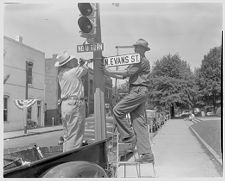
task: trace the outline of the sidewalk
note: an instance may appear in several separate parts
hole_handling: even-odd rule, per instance
[[[207,154],[206,150],[202,148],[196,137],[194,136],[189,128],[192,123],[181,119],[171,119],[166,122],[164,126],[160,129],[158,133],[154,138],[152,144],[152,149],[155,156],[155,161],[156,177],[160,178],[163,177],[221,177],[217,170],[214,164],[210,158]],[[149,177],[153,176],[152,164],[141,164],[141,171],[143,177]],[[128,177],[137,177],[136,170],[135,166],[127,166],[126,173]],[[119,170],[119,177],[123,177],[123,166],[121,166]],[[132,159],[128,160],[132,162]]]
[[[63,125],[58,125],[58,126],[42,127],[43,128],[29,129],[27,130],[27,134],[24,134],[24,130],[14,131],[8,132],[4,132],[4,140],[7,139],[16,138],[21,137],[34,135],[38,134],[47,133],[45,132],[59,131],[63,129],[62,126]]]

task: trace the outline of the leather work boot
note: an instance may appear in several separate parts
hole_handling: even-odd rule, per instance
[[[141,155],[139,159],[135,160],[138,162],[143,162],[154,163],[154,155],[152,154],[144,154],[142,155]]]
[[[121,143],[125,145],[123,146],[126,147],[126,152],[130,152],[131,153],[132,151],[133,153],[136,145],[137,140],[135,135],[132,136],[127,138],[126,138],[121,141],[119,141],[120,143],[121,145]]]

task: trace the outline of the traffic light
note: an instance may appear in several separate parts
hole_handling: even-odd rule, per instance
[[[87,42],[92,43],[94,42],[94,40],[96,32],[96,8],[95,3],[78,3],[78,7],[81,14],[78,20],[78,23],[80,30],[81,35],[79,36],[86,38],[87,40]]]

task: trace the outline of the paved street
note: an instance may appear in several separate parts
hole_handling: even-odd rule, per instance
[[[19,131],[12,132],[8,132],[4,134],[4,150],[7,149],[11,148],[11,150],[17,150],[12,148],[21,148],[21,149],[29,147],[34,145],[35,144],[39,145],[40,147],[49,146],[53,146],[58,145],[58,143],[59,137],[63,135],[62,126],[55,126],[53,127],[49,127],[37,129],[32,129],[27,131],[29,136],[24,135],[23,130]],[[85,132],[84,139],[88,140],[88,142],[93,142],[95,137],[94,126],[94,117],[88,117],[86,120]],[[107,136],[110,136],[112,132],[112,117],[107,117],[107,121],[106,125],[107,129]],[[45,132],[44,134],[40,134],[38,133],[43,133],[41,132]],[[58,130],[56,131],[53,130]]]

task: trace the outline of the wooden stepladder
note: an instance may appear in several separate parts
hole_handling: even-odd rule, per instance
[[[117,145],[116,150],[117,148],[116,155],[116,164],[117,174],[121,166],[123,166],[123,177],[126,178],[127,176],[127,166],[135,166],[136,176],[139,177],[140,177],[140,163],[138,162],[136,162],[136,155],[134,154],[134,150],[130,150],[126,147],[130,145],[126,143],[120,143],[119,140],[119,134],[117,130],[116,135]],[[131,160],[127,160],[126,157],[129,153],[132,154],[132,158],[129,159]],[[126,158],[125,159],[123,162],[121,159],[122,155]],[[117,177],[121,177],[118,173],[117,176]]]
[[[127,178],[145,178],[150,177],[148,178],[155,177],[156,177],[155,163],[153,161],[152,163],[146,162],[139,162],[136,160],[140,157],[139,156],[136,150],[137,149],[129,149],[130,146],[129,143],[121,143],[119,139],[119,134],[117,130],[117,129],[114,130],[114,134],[116,141],[116,159],[114,163],[115,163],[116,170],[115,175],[116,178],[122,178],[120,177]],[[149,173],[148,171],[149,167],[151,170],[150,164],[152,167],[152,172],[151,176],[146,176],[145,172]],[[122,157],[124,158],[122,161]]]

